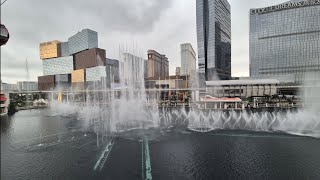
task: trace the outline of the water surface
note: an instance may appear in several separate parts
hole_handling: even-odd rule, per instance
[[[242,131],[215,131],[207,133],[200,133],[192,132],[184,128],[174,128],[161,130],[135,131],[119,134],[116,138],[113,146],[100,171],[93,169],[110,139],[106,138],[97,147],[97,139],[94,133],[86,132],[81,129],[81,124],[76,118],[58,116],[48,109],[41,110],[21,111],[10,117],[1,119],[1,179],[139,179],[144,179],[146,175],[146,164],[144,138],[148,138],[148,142],[152,179],[291,179],[320,179],[320,140],[308,137],[302,137],[277,133],[266,133]]]

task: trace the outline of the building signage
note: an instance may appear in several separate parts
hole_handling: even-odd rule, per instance
[[[256,9],[251,9],[251,15],[256,14],[262,14],[277,11],[288,9],[303,7],[309,6],[320,5],[320,0],[308,0],[306,1],[294,2],[272,6],[264,8]]]

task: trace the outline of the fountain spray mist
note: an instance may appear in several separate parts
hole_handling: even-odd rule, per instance
[[[86,132],[90,131],[96,133],[97,137],[97,145],[107,137],[112,137],[114,133],[118,133],[135,129],[168,128],[181,125],[188,127],[189,130],[203,132],[213,131],[218,129],[259,131],[268,132],[272,132],[279,131],[287,133],[316,137],[320,137],[319,102],[320,79],[319,74],[311,74],[306,76],[305,85],[305,89],[302,93],[305,104],[305,108],[295,111],[254,112],[250,111],[208,111],[192,108],[188,112],[185,108],[169,110],[164,109],[160,112],[157,103],[149,103],[158,101],[157,96],[151,93],[156,91],[145,90],[144,73],[144,69],[145,61],[142,57],[144,52],[134,45],[130,50],[126,47],[120,46],[119,51],[119,67],[120,81],[116,80],[111,72],[106,69],[107,75],[101,82],[94,82],[92,86],[87,88],[86,95],[84,102],[80,104],[70,103],[62,103],[51,106],[62,115],[72,115],[76,116],[78,120],[82,122],[82,130]],[[191,82],[192,86],[199,87],[195,82]],[[197,78],[190,78],[191,81]]]

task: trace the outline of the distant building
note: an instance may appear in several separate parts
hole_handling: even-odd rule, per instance
[[[154,50],[148,50],[148,78],[164,76],[169,76],[169,63],[168,58],[164,55],[159,53]]]
[[[178,76],[182,75],[181,74],[181,67],[176,67],[176,71],[175,75]]]
[[[163,91],[147,91],[147,97],[151,99],[155,98],[159,100],[166,100],[170,99],[173,95],[177,95],[179,100],[182,101],[186,99],[189,92],[189,91],[185,89],[189,87],[188,79],[187,76],[163,76],[161,77],[155,77],[146,79],[145,84],[146,89],[160,89]],[[169,90],[164,90],[167,89]]]
[[[66,90],[71,88],[70,87],[82,90],[87,87],[91,87],[92,84],[97,84],[101,85],[101,81],[107,77],[106,54],[106,50],[98,48],[98,33],[89,29],[85,29],[70,37],[67,42],[54,41],[42,43],[40,45],[40,57],[43,61],[43,76],[38,76],[38,89],[42,91],[58,89]]]
[[[196,70],[196,54],[191,44],[190,43],[180,44],[181,52],[181,75],[190,75],[191,73],[192,72]]]
[[[16,83],[18,84],[17,85],[18,91],[38,91],[38,83],[34,81],[21,81]]]
[[[184,89],[188,88],[187,76],[161,76],[163,77],[158,77],[148,78],[146,81],[147,87],[145,88],[150,89]]]
[[[18,89],[17,84],[13,84],[3,83],[1,81],[1,91],[8,92],[17,91]]]
[[[89,29],[85,29],[72,36],[68,39],[69,51],[70,54],[74,54],[85,50],[94,48],[98,48],[98,33],[95,31]]]
[[[245,98],[252,97],[263,97],[267,95],[271,96],[277,94],[277,88],[280,83],[280,81],[275,79],[250,79],[246,80],[226,80],[212,81],[208,81],[206,82],[206,86],[207,92],[205,93],[215,97],[247,97]]]
[[[319,19],[320,9],[320,1],[302,1],[293,0],[280,4],[264,8],[254,9],[250,10],[250,77],[272,78],[275,77],[282,79],[281,75],[285,78],[290,77],[297,83],[303,82],[306,72],[320,72],[320,55],[319,51],[320,47],[320,23]]]
[[[231,7],[227,0],[196,0],[196,11],[197,31],[198,53],[198,61],[201,84],[204,85],[204,81],[221,79],[223,80],[230,79],[231,75],[231,15],[230,11]]]

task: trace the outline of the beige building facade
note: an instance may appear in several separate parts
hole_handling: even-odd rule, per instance
[[[191,73],[196,71],[196,54],[191,44],[190,43],[180,44],[181,52],[181,75],[190,75]]]
[[[148,78],[157,77],[169,76],[169,62],[167,57],[166,56],[166,55],[161,54],[154,50],[148,50],[148,71],[147,76]]]

